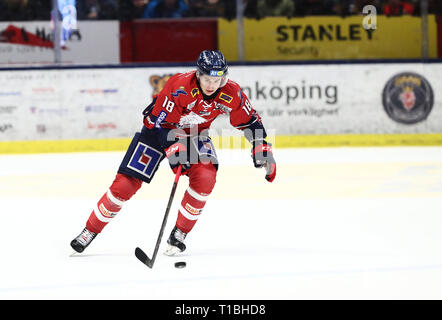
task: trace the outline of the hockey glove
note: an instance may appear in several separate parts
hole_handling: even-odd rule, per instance
[[[266,175],[265,177],[267,181],[271,182],[275,179],[276,173],[276,163],[273,157],[272,148],[270,143],[263,141],[254,146],[252,150],[252,156],[255,168],[260,168],[264,167],[266,170]]]
[[[188,155],[188,152],[185,141],[178,141],[173,144],[165,150],[166,156],[169,161],[170,166],[175,174],[181,164],[182,168],[181,175],[186,175],[191,166]]]

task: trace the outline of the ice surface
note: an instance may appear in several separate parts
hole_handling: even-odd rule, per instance
[[[145,184],[83,254],[71,257],[70,241],[81,231],[94,205],[111,184],[124,152],[12,155],[0,155],[1,248],[0,279],[0,299],[442,299],[442,147],[437,147],[275,149],[278,171],[274,184],[264,180],[264,170],[254,169],[248,150],[219,150],[220,167],[215,188],[196,226],[186,239],[187,251],[179,257],[170,258],[162,254],[166,239],[176,219],[177,209],[188,181],[185,177],[180,180],[161,248],[153,269],[148,268],[136,259],[134,251],[138,245],[151,257],[163,217],[173,180],[173,174],[164,161],[151,186]],[[188,266],[177,270],[173,264],[184,260]]]

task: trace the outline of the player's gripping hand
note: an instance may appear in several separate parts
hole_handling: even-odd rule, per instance
[[[271,144],[264,141],[260,143],[256,144],[252,150],[252,156],[255,168],[260,168],[264,167],[266,170],[266,175],[265,177],[267,181],[271,182],[275,179],[276,173],[276,163],[273,157],[273,154]]]
[[[186,175],[191,166],[189,159],[188,152],[185,141],[178,141],[173,144],[165,150],[166,156],[169,161],[170,166],[175,174],[181,164],[182,168],[181,175]]]

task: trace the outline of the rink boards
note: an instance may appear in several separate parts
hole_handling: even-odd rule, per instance
[[[442,145],[442,102],[437,94],[441,91],[442,63],[368,63],[362,64],[253,65],[230,67],[230,78],[239,83],[262,118],[271,141],[278,147],[400,145]],[[188,66],[168,67],[83,67],[0,70],[0,153],[59,152],[80,151],[121,150],[127,147],[133,134],[142,127],[142,112],[154,93],[159,92],[172,73],[189,71],[194,68]],[[237,148],[246,146],[241,133],[230,126],[228,117],[221,117],[214,122],[210,133],[219,148]]]

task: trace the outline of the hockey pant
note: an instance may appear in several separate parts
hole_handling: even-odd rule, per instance
[[[143,182],[150,183],[158,169],[160,163],[165,157],[163,149],[153,132],[143,128],[141,132],[136,133],[120,166],[114,181],[108,190],[101,198],[90,215],[86,226],[90,231],[98,233],[119,213],[124,203],[132,197],[138,190]],[[192,229],[199,217],[209,195],[212,191],[216,181],[217,163],[216,153],[210,138],[202,136],[189,138],[189,145],[197,149],[198,156],[201,162],[193,164],[187,174],[189,178],[189,184],[181,203],[176,224],[181,231],[187,233]]]

